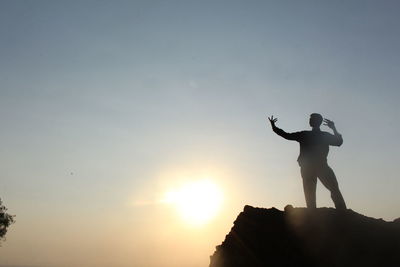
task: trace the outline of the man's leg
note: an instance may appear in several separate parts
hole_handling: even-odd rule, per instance
[[[335,205],[336,209],[346,209],[346,205],[342,195],[339,189],[338,183],[335,175],[332,169],[327,165],[321,168],[318,176],[323,185],[331,192],[331,197]]]
[[[316,191],[317,177],[314,170],[312,168],[308,168],[302,167],[301,170],[301,174],[303,181],[303,186],[304,192],[307,208],[316,208]]]

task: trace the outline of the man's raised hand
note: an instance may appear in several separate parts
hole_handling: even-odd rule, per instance
[[[324,125],[325,125],[332,129],[336,127],[335,126],[334,122],[328,119],[324,119]]]
[[[274,118],[273,115],[270,117],[268,117],[268,118],[270,122],[272,127],[275,127],[275,124],[277,120],[277,118]]]

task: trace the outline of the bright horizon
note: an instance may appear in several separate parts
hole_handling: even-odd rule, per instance
[[[0,266],[165,267],[188,267],[207,266],[216,246],[220,244],[245,205],[283,209],[288,203],[298,208],[305,205],[297,157],[300,148],[297,143],[284,140],[271,131],[267,116],[273,115],[278,118],[277,126],[289,132],[309,129],[308,118],[315,111],[334,121],[344,140],[342,147],[331,147],[328,162],[335,172],[348,207],[361,214],[390,221],[400,216],[399,144],[399,73],[400,19],[398,15],[400,4],[396,1],[256,1],[87,1],[71,2],[37,1],[1,1],[0,6],[0,70],[1,164],[0,197],[10,213],[16,215],[16,223],[11,226],[0,249]],[[333,207],[329,192],[319,183],[317,189],[317,206]],[[201,211],[193,214],[191,207]]]

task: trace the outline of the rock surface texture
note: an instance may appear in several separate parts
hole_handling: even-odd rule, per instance
[[[331,208],[323,208],[313,209],[286,207],[284,212],[274,208],[268,209],[245,206],[244,211],[239,214],[231,230],[221,245],[217,246],[216,250],[210,259],[210,267],[231,267],[244,266],[248,267],[269,266],[278,267],[282,266],[291,267],[303,266],[312,267],[345,267],[349,266],[356,267],[360,266],[400,267],[400,221],[387,222],[383,220],[366,217],[351,210],[341,211]]]

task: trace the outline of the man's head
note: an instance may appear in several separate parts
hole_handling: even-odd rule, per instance
[[[321,115],[317,113],[312,113],[310,116],[309,123],[311,127],[315,128],[319,128],[323,121],[323,119],[322,115]]]

